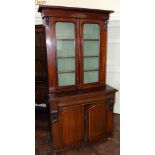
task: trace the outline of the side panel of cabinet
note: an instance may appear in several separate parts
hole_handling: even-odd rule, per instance
[[[68,147],[70,147],[77,144],[81,144],[83,142],[84,136],[84,107],[82,106],[77,106],[73,107],[68,107],[60,109],[59,121],[55,123],[52,124],[52,136],[53,148],[56,149],[62,149]]]
[[[115,97],[115,94],[112,94],[111,98],[109,98],[106,102],[106,134],[108,137],[112,137],[113,125],[113,109]]]
[[[106,120],[106,132],[107,136],[111,137],[112,136],[113,126],[113,112],[111,111],[107,111],[106,114],[107,119]]]
[[[87,136],[88,141],[91,142],[101,138],[104,137],[105,133],[105,127],[106,123],[105,116],[106,112],[106,108],[104,103],[97,103],[99,104],[94,104],[87,108]]]

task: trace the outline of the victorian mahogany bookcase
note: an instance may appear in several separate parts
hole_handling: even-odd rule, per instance
[[[109,18],[109,14],[114,11],[80,8],[54,6],[40,6],[38,11],[41,13],[44,27],[39,29],[39,25],[36,29],[37,37],[41,31],[44,38],[42,42],[38,44],[37,49],[39,49],[41,58],[35,58],[38,60],[38,64],[43,64],[39,67],[43,69],[40,73],[44,75],[41,80],[36,80],[36,93],[37,91],[36,100],[39,102],[42,98],[46,102],[49,111],[50,140],[53,154],[86,144],[101,140],[106,140],[110,137],[112,137],[113,119],[113,108],[116,89],[106,85],[106,59],[107,21]]]

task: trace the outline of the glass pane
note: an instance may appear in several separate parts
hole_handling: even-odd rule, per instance
[[[57,22],[56,25],[56,38],[59,39],[74,39],[75,37],[74,28],[74,24],[72,23],[61,22]]]
[[[88,24],[84,24],[83,31],[83,51],[84,59],[83,57],[84,71],[84,83],[92,83],[97,82],[99,81],[98,76],[99,78],[99,69],[100,51],[100,26],[99,24],[95,24],[89,23],[91,24],[86,23]],[[92,71],[95,70],[97,71]]]
[[[57,46],[56,44],[57,56],[57,60],[58,78],[58,85],[61,86],[75,85],[75,34],[74,23],[62,22],[57,22],[56,25],[56,40]],[[73,58],[70,58],[71,57]],[[66,72],[68,73],[65,73]]]
[[[75,56],[75,52],[74,49],[75,51],[74,44],[74,40],[72,41],[57,41],[57,57],[72,57],[70,56],[74,57]]]
[[[100,26],[97,24],[84,24],[84,32],[83,30],[84,34],[84,39],[99,39],[100,37]]]
[[[62,74],[58,74],[58,82],[59,86],[73,85],[75,85],[75,73],[64,73]]]
[[[98,70],[99,66],[99,57],[93,57],[89,58],[84,58],[84,70]]]
[[[91,83],[98,82],[98,71],[87,71],[89,72],[84,72],[84,83]]]
[[[75,59],[73,58],[64,58],[62,59],[58,59],[57,64],[58,62],[58,72],[66,72],[67,70],[67,72],[71,71],[75,71]]]
[[[84,41],[84,56],[99,56],[99,41]]]

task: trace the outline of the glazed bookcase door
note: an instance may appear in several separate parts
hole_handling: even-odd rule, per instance
[[[75,19],[68,19],[56,18],[54,19],[55,35],[55,41],[56,59],[57,85],[59,89],[66,87],[72,87],[72,88],[76,87],[79,82],[78,81],[78,75],[79,77],[78,70],[78,61],[78,50],[77,52],[78,46],[77,33],[77,28],[78,24],[76,23],[79,22]]]
[[[81,40],[80,61],[81,61],[80,64],[81,71],[80,82],[82,85],[82,87],[89,87],[98,86],[105,83],[105,78],[104,80],[105,74],[105,60],[106,54],[105,56],[106,51],[105,50],[106,43],[105,38],[106,36],[104,30],[104,21],[97,20],[93,20],[81,19],[80,22],[80,36]]]

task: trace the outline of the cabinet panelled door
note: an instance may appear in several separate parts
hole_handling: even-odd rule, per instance
[[[104,40],[103,37],[104,39],[103,29],[101,29],[101,24],[105,23],[101,20],[94,20],[78,19],[72,18],[68,19],[68,18],[64,19],[60,18],[53,18],[54,22],[54,29],[55,47],[56,65],[57,87],[61,88],[68,87],[84,87],[85,85],[98,84],[104,84],[103,78],[100,77],[104,76],[105,71],[104,69],[105,59],[103,54],[105,49],[102,48],[101,44]]]
[[[105,84],[105,78],[104,80],[105,75],[106,55],[106,47],[105,49],[106,44],[105,39],[106,41],[106,33],[104,29],[104,20],[82,19],[80,21],[80,35],[81,41],[80,39],[81,47],[80,53],[81,55],[81,64],[80,62],[81,68],[81,83],[83,87],[90,86],[88,85],[92,86],[96,85],[97,86],[104,84]]]

